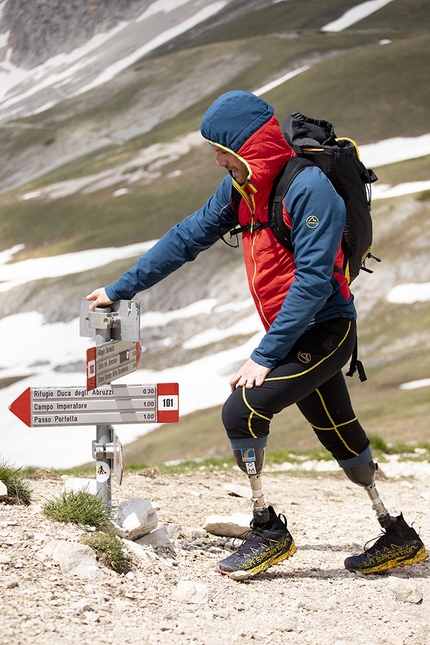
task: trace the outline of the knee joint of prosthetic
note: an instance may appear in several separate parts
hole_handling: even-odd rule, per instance
[[[377,518],[382,527],[387,527],[390,523],[390,516],[381,499],[375,485],[375,474],[378,468],[377,464],[372,461],[367,463],[349,468],[343,468],[348,478],[354,483],[360,486],[364,487],[372,503],[372,509],[376,512]]]
[[[233,453],[236,463],[239,467],[249,478],[252,491],[251,501],[253,502],[253,515],[254,519],[257,524],[262,524],[268,521],[270,517],[269,511],[264,499],[261,483],[260,476],[263,468],[265,456],[265,448],[251,448],[247,449],[234,449]]]

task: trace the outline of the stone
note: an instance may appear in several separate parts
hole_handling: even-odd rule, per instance
[[[417,604],[421,603],[423,599],[423,594],[414,581],[408,579],[400,578],[394,576],[389,578],[389,585],[397,600],[410,603]]]
[[[208,591],[206,585],[198,582],[186,580],[180,580],[172,593],[172,598],[181,602],[199,604],[204,604],[208,602]]]
[[[68,493],[75,492],[73,493],[84,492],[89,493],[93,495],[97,495],[97,483],[95,479],[79,478],[75,478],[71,477],[66,479],[64,483],[63,492]]]
[[[50,556],[60,567],[64,573],[72,573],[77,575],[82,578],[88,578],[93,579],[103,577],[103,572],[98,566],[94,551],[89,546],[78,543],[54,540],[50,542],[44,547],[40,553],[41,556]]]
[[[124,544],[125,548],[132,552],[133,554],[139,558],[141,565],[148,567],[152,567],[158,562],[158,558],[151,548],[142,546],[136,542],[124,540]]]
[[[113,522],[115,532],[121,537],[131,540],[136,540],[144,535],[148,534],[156,528],[158,524],[158,520],[156,511],[150,501],[138,498],[131,498],[130,500],[124,501],[119,504],[118,510]]]
[[[252,519],[252,515],[244,514],[234,513],[230,516],[212,515],[207,518],[204,527],[207,532],[216,535],[227,537],[239,537],[250,529],[250,523]]]
[[[161,527],[135,540],[136,543],[142,546],[151,546],[154,548],[166,548],[170,549],[174,551],[173,545],[165,528],[166,527]]]
[[[8,496],[8,491],[6,486],[3,481],[0,480],[0,500],[2,499],[6,499]]]
[[[174,540],[178,538],[182,533],[182,526],[177,524],[171,523],[165,523],[161,525],[160,524],[160,528],[164,528],[167,533],[168,537],[169,535],[170,540]]]

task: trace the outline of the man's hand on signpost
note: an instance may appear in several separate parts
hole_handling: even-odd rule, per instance
[[[114,303],[107,297],[106,293],[105,288],[98,288],[90,294],[86,296],[86,300],[92,301],[89,307],[90,310],[93,310],[98,307],[105,307]]]
[[[253,387],[262,385],[266,377],[271,370],[272,369],[259,364],[249,358],[241,367],[237,372],[230,380],[230,385],[233,392],[236,387],[245,386],[248,390]]]

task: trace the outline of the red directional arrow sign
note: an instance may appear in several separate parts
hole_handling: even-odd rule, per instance
[[[179,418],[179,387],[177,383],[162,383],[147,385],[128,385],[124,384],[105,386],[88,391],[83,387],[63,387],[27,388],[8,408],[29,427],[72,425],[122,424],[129,423],[164,423],[177,422]]]

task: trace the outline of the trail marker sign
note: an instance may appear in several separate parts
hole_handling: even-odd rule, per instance
[[[136,342],[115,340],[111,340],[88,349],[86,353],[86,386],[88,391],[92,390],[137,370],[138,364],[140,359],[141,351],[140,343]]]
[[[96,425],[96,439],[92,445],[93,457],[96,461],[97,494],[101,496],[107,504],[111,504],[111,469],[121,485],[124,467],[122,444],[111,424],[142,423],[169,423],[179,421],[179,387],[177,383],[167,383],[144,385],[111,385],[111,381],[137,370],[140,357],[140,305],[134,301],[119,301],[106,308],[90,309],[90,303],[82,297],[80,315],[80,336],[95,337],[96,345],[86,351],[86,386],[27,388],[9,407],[10,411],[29,427]]]
[[[65,426],[80,425],[143,423],[162,423],[177,422],[179,418],[179,387],[177,383],[162,383],[149,385],[131,385],[121,384],[105,386],[88,391],[82,387],[65,387],[27,388],[8,408],[29,427]]]

